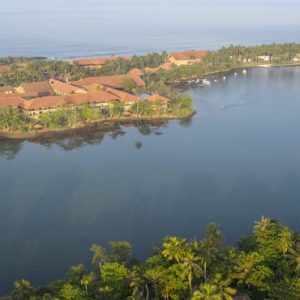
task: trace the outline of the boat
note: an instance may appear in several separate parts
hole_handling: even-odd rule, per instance
[[[211,82],[209,80],[205,79],[202,80],[204,86],[210,86],[211,84]]]

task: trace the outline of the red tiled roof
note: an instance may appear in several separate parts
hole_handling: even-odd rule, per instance
[[[0,94],[0,107],[4,107],[8,106],[13,107],[17,107],[22,104],[25,100],[23,98],[16,94]]]
[[[103,86],[99,84],[94,84],[86,86],[83,88],[89,92],[89,93],[93,93],[101,91],[103,88]]]
[[[26,98],[24,99],[31,98],[35,98],[39,97],[39,94],[37,92],[33,91],[34,92],[28,92],[19,94],[17,93],[15,94],[22,96],[22,98]]]
[[[61,81],[51,79],[50,82],[50,84],[54,92],[56,92],[66,94],[71,94],[76,92],[79,88],[70,84],[61,82]]]
[[[139,101],[139,98],[137,96],[121,91],[112,88],[106,87],[105,86],[104,91],[105,91],[111,94],[116,96],[122,102],[134,102]]]
[[[66,105],[81,105],[91,103],[98,103],[115,100],[118,100],[118,97],[106,92],[98,92],[100,93],[95,93],[79,94],[73,95],[55,96],[41,97],[26,101],[19,106],[26,110],[35,109],[44,109]]]
[[[110,58],[85,58],[87,59],[82,59],[73,61],[73,63],[79,66],[92,66],[103,65],[107,62],[111,60]]]
[[[138,87],[143,87],[145,86],[145,82],[144,81],[141,77],[138,71],[137,70],[139,69],[134,70],[134,69],[130,71],[126,74],[131,78],[129,79],[132,79]]]
[[[190,50],[192,51],[174,52],[169,54],[174,57],[177,60],[185,60],[202,59],[208,52],[209,51]]]
[[[47,96],[52,94],[53,92],[53,91],[49,82],[50,81],[42,81],[42,82],[24,83],[20,86],[24,89],[26,93],[29,92],[35,92],[40,96]]]
[[[8,65],[0,65],[0,73],[4,73],[9,71],[10,70],[10,66]]]
[[[95,84],[101,85],[118,89],[123,89],[123,80],[127,78],[131,79],[135,82],[137,86],[144,86],[145,82],[138,76],[134,75],[127,75],[123,74],[121,75],[102,76],[96,77],[91,77],[83,78],[80,80],[71,82],[71,84],[80,87],[84,87],[89,86]]]
[[[111,56],[111,57],[90,58],[86,58],[77,60],[74,60],[73,63],[80,66],[99,66],[103,65],[108,62],[111,61],[118,59],[119,58],[128,59],[130,58],[126,56],[122,57],[115,56]]]
[[[155,101],[163,102],[167,102],[171,100],[158,94],[154,94],[150,96],[145,99],[146,100],[152,102],[157,102]]]
[[[0,88],[0,93],[13,93],[14,92],[14,88],[11,86],[3,86],[1,87]]]
[[[126,74],[131,75],[142,77],[141,76],[143,75],[143,71],[141,69],[135,68],[133,69],[132,69]]]

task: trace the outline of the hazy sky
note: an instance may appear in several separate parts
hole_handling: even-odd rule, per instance
[[[0,46],[0,56],[5,46],[6,52],[12,47],[19,47],[16,41],[29,42],[43,44],[46,40],[55,43],[67,43],[72,44],[76,40],[86,44],[93,41],[105,40],[108,45],[111,39],[117,45],[116,38],[137,44],[144,34],[147,38],[155,40],[164,39],[172,34],[181,37],[191,35],[198,31],[202,33],[215,29],[222,30],[230,29],[248,30],[253,28],[252,34],[271,29],[270,40],[277,41],[277,34],[283,38],[296,28],[300,28],[300,0],[50,0],[0,0],[0,42],[7,44]],[[296,35],[292,35],[294,41]],[[213,38],[212,33],[208,36]]]

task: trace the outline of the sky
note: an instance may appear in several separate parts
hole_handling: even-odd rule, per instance
[[[129,49],[130,43],[138,46],[136,50],[141,49],[147,50],[152,46],[161,45],[157,48],[168,47],[166,39],[170,38],[170,47],[175,47],[175,38],[178,42],[177,48],[192,45],[191,40],[196,38],[198,31],[200,37],[207,41],[208,46],[219,45],[216,40],[232,42],[241,40],[233,35],[238,34],[242,37],[242,31],[247,30],[249,43],[267,39],[269,33],[269,40],[280,41],[286,38],[298,39],[297,34],[300,27],[300,0],[170,0],[12,0],[0,0],[0,55],[7,53],[21,52],[21,44],[25,45],[22,50],[27,53],[30,46],[41,47],[40,53],[49,52],[44,49],[51,46],[58,48],[54,53],[59,52],[59,44],[65,51],[68,45],[74,48],[67,51],[71,53],[77,47],[87,45],[89,48],[102,42],[102,50],[112,51],[113,47],[117,52],[119,48]],[[265,38],[261,38],[261,31],[265,32]],[[231,37],[224,39],[224,35]],[[38,53],[38,49],[33,50]]]

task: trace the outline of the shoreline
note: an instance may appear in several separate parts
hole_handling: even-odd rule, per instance
[[[196,80],[201,79],[199,80],[208,79],[213,79],[217,77],[228,75],[236,71],[238,71],[246,69],[255,69],[264,68],[266,69],[271,68],[296,67],[300,67],[300,62],[296,62],[298,63],[284,64],[256,64],[241,66],[239,66],[227,69],[211,72],[206,73],[199,75],[195,75],[181,80],[171,81],[167,82],[168,85],[174,87],[184,87],[190,83],[190,81]]]
[[[175,116],[145,116],[123,117],[90,122],[83,124],[78,125],[72,128],[66,128],[46,129],[29,132],[14,131],[8,132],[0,131],[0,139],[20,140],[35,141],[33,140],[44,139],[49,138],[55,136],[65,136],[69,135],[73,133],[84,131],[85,132],[91,130],[112,130],[116,125],[120,124],[124,124],[132,122],[145,121],[152,121],[157,122],[161,121],[182,120],[192,117],[196,114],[196,109],[190,113],[186,115],[181,117]]]

